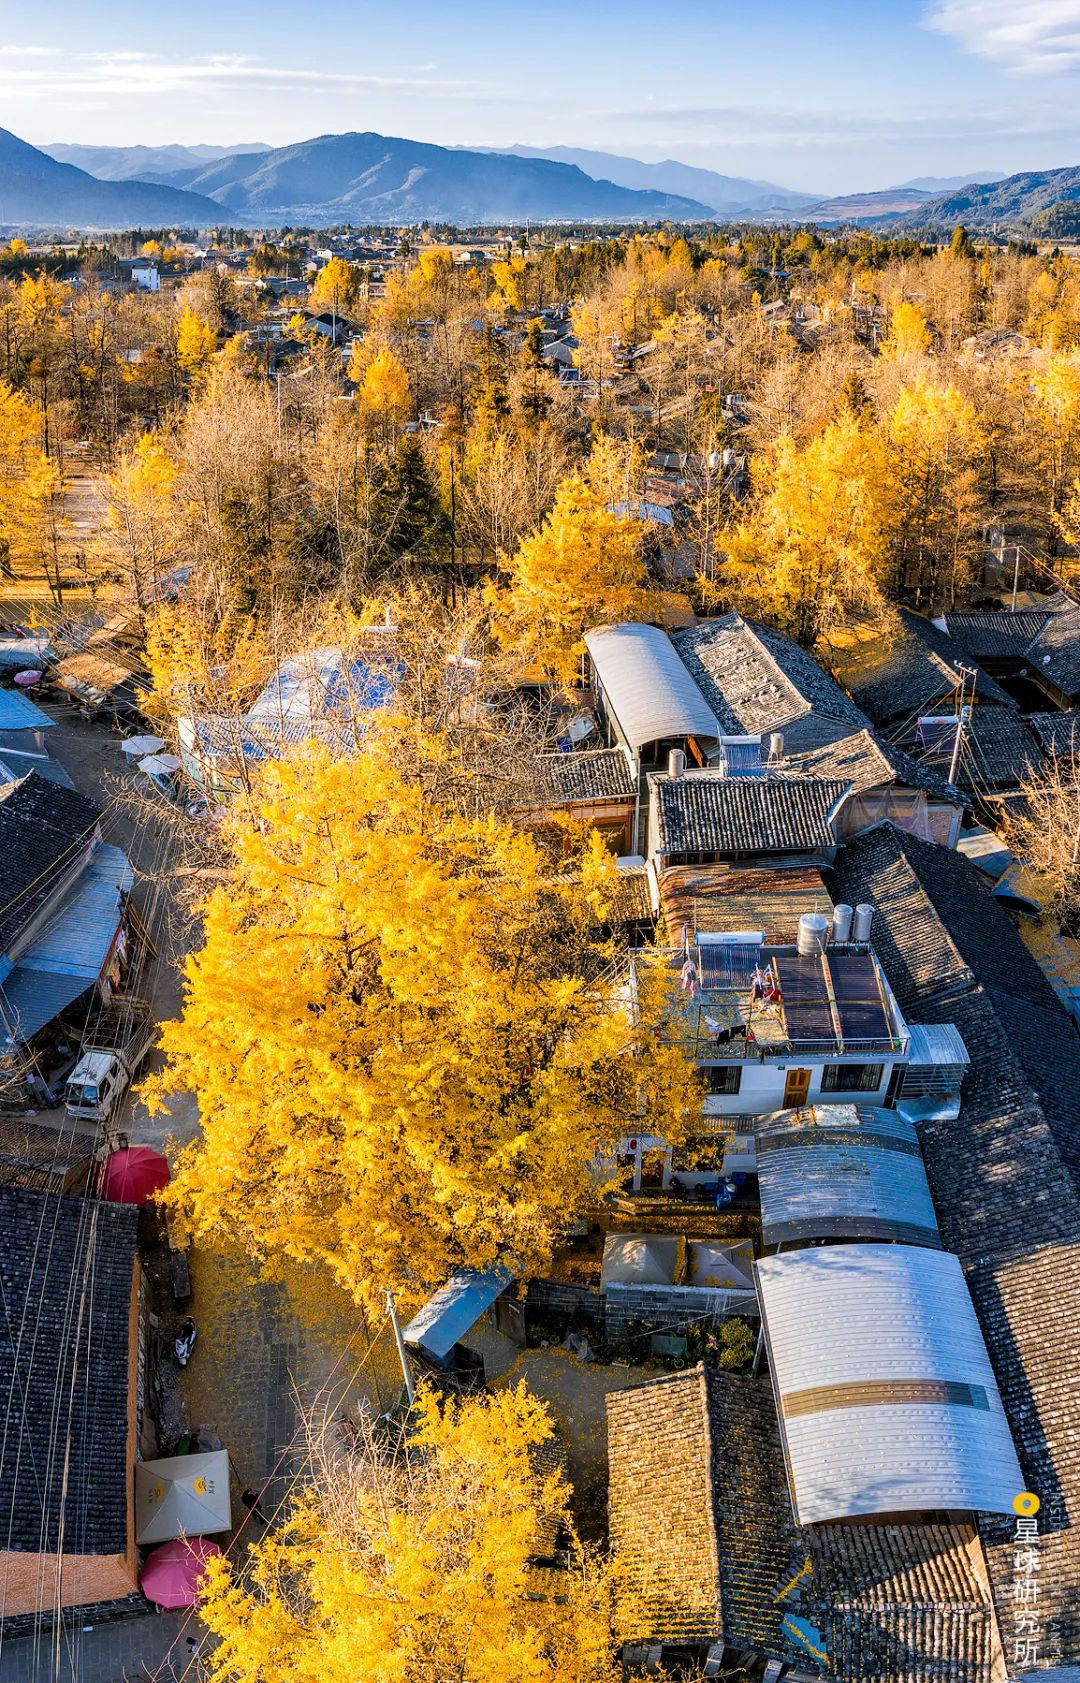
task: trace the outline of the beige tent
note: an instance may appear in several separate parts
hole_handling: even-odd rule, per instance
[[[135,1502],[136,1542],[139,1546],[159,1543],[180,1537],[221,1533],[232,1528],[228,1452],[219,1451],[138,1462],[135,1468]]]

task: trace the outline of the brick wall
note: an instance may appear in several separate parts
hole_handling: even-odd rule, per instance
[[[630,1329],[643,1323],[655,1330],[680,1332],[695,1322],[719,1322],[737,1314],[757,1316],[757,1305],[754,1293],[690,1287],[611,1284],[604,1294],[604,1323],[607,1336],[613,1343],[626,1336]]]
[[[603,1298],[601,1293],[592,1287],[546,1279],[533,1279],[528,1285],[525,1307],[527,1321],[534,1320],[544,1321],[551,1317],[580,1321],[599,1328],[603,1319]]]

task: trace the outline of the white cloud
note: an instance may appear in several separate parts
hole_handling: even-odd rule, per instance
[[[38,58],[59,56],[60,49],[54,47],[0,44],[0,58]]]
[[[272,65],[240,54],[221,54],[184,61],[169,61],[148,53],[120,52],[74,56],[60,65],[4,65],[1,78],[8,96],[53,98],[62,95],[155,95],[207,88],[224,91],[251,88],[275,88],[314,91],[425,96],[431,98],[507,100],[507,94],[487,84],[460,80],[440,80],[422,75],[384,75],[376,73],[323,71]],[[31,54],[20,50],[20,58]]]
[[[1080,0],[930,0],[925,20],[928,26],[955,39],[969,51],[1024,73],[1046,75],[1080,69]]]

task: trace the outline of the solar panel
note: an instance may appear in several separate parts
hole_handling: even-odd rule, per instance
[[[741,989],[748,988],[754,971],[760,961],[761,943],[711,942],[697,946],[697,961],[701,983],[706,990]]]
[[[829,1001],[829,994],[821,958],[815,955],[786,954],[777,956],[774,962],[783,995],[784,1016],[789,1037],[792,1041],[805,1040],[818,1041],[835,1039],[835,1026]]]
[[[873,961],[868,954],[830,954],[828,961],[842,1033],[845,1039],[863,1039],[887,1037],[890,1032]]]

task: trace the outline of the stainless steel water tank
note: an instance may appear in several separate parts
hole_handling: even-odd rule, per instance
[[[852,928],[852,938],[854,942],[861,944],[868,943],[870,939],[874,912],[873,906],[867,903],[861,903],[855,907]]]
[[[829,920],[825,915],[817,913],[805,913],[799,918],[797,945],[797,950],[801,956],[811,956],[823,953],[827,949],[829,937]]]

